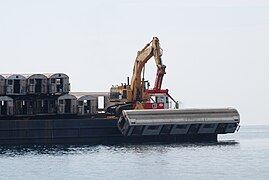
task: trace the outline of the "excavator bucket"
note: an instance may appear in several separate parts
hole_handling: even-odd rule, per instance
[[[124,110],[118,122],[118,127],[122,134],[126,136],[133,136],[166,135],[189,134],[219,134],[234,133],[237,128],[238,128],[240,120],[240,116],[237,110],[233,108],[219,108],[217,109],[176,109],[134,110]]]

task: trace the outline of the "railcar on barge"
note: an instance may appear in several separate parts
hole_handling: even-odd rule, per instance
[[[166,67],[162,61],[162,51],[158,37],[154,37],[142,50],[138,52],[135,60],[131,82],[129,84],[129,76],[126,83],[122,83],[121,86],[112,86],[109,93],[70,93],[69,77],[65,73],[45,74],[23,74],[0,75],[0,144],[61,144],[124,143],[158,142],[207,141],[217,141],[217,134],[233,133],[239,126],[240,119],[237,110],[232,108],[178,109],[178,102],[174,100],[168,92],[168,89],[162,89],[162,83],[164,74],[166,74]],[[144,79],[145,65],[153,56],[157,69],[154,88],[149,90],[149,82]],[[171,109],[171,105],[174,101],[175,109]]]
[[[179,112],[172,112],[170,117],[165,122],[160,120],[161,114],[154,118],[150,113],[142,110],[145,114],[138,114],[129,110],[124,110],[121,118],[111,115],[106,112],[106,108],[111,105],[109,92],[70,92],[70,88],[69,77],[63,73],[57,73],[53,74],[22,74],[0,75],[0,145],[43,144],[104,144],[127,143],[164,142],[186,142],[217,141],[217,134],[233,133],[239,125],[239,113],[234,109],[230,108],[222,110],[210,109],[203,110],[199,109],[199,117],[195,116],[196,109],[185,109],[180,112],[182,115],[178,118]],[[143,121],[135,122],[138,116],[142,117]],[[216,112],[219,113],[215,119]]]

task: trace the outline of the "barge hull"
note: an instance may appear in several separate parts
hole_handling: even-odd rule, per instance
[[[29,119],[18,118],[14,119],[0,119],[0,145],[25,145],[48,144],[109,144],[132,143],[149,143],[153,142],[164,143],[187,142],[217,142],[217,134],[221,134],[223,132],[216,132],[208,134],[200,134],[192,132],[185,134],[176,135],[144,136],[138,134],[137,136],[124,136],[119,130],[117,125],[118,119],[114,118],[89,118],[75,118],[63,119],[59,118]]]

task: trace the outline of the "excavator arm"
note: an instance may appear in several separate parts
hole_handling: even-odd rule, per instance
[[[132,93],[131,96],[130,100],[133,101],[135,101],[140,99],[143,97],[141,97],[143,93],[142,92],[143,89],[141,85],[141,74],[143,69],[148,61],[153,55],[153,49],[150,45],[150,43],[148,43],[142,50],[138,52],[134,65],[132,78],[131,81],[131,87],[130,85],[131,93]]]
[[[166,66],[164,65],[163,65],[161,57],[162,55],[162,50],[160,47],[159,39],[157,37],[153,37],[153,40],[149,43],[140,51],[139,51],[135,61],[131,83],[132,99],[133,101],[138,100],[144,99],[146,95],[144,95],[143,90],[142,91],[144,85],[143,78],[141,81],[141,77],[142,71],[149,59],[153,57],[154,56],[155,61],[157,68],[157,73],[155,81],[154,90],[159,90],[161,89],[162,81],[164,74],[166,74],[165,70]]]
[[[155,81],[154,88],[152,89],[156,90],[160,90],[161,88],[163,77],[165,73],[166,75],[165,68],[166,70],[166,66],[162,63],[161,55],[162,57],[162,49],[160,47],[159,41],[157,37],[155,37],[152,42],[152,46],[154,50],[154,57],[157,68],[157,72]]]

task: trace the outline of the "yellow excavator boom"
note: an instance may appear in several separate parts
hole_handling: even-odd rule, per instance
[[[166,73],[165,70],[166,66],[164,65],[163,65],[161,57],[162,55],[162,50],[160,46],[159,40],[157,37],[153,37],[152,41],[144,46],[141,51],[138,51],[136,59],[134,64],[132,77],[130,85],[129,84],[120,86],[113,86],[111,89],[111,96],[112,94],[110,101],[113,102],[129,102],[138,101],[149,100],[150,97],[145,93],[145,86],[144,79],[141,78],[143,69],[150,58],[154,57],[157,68],[157,74],[154,88],[158,86],[160,90],[163,75]]]

